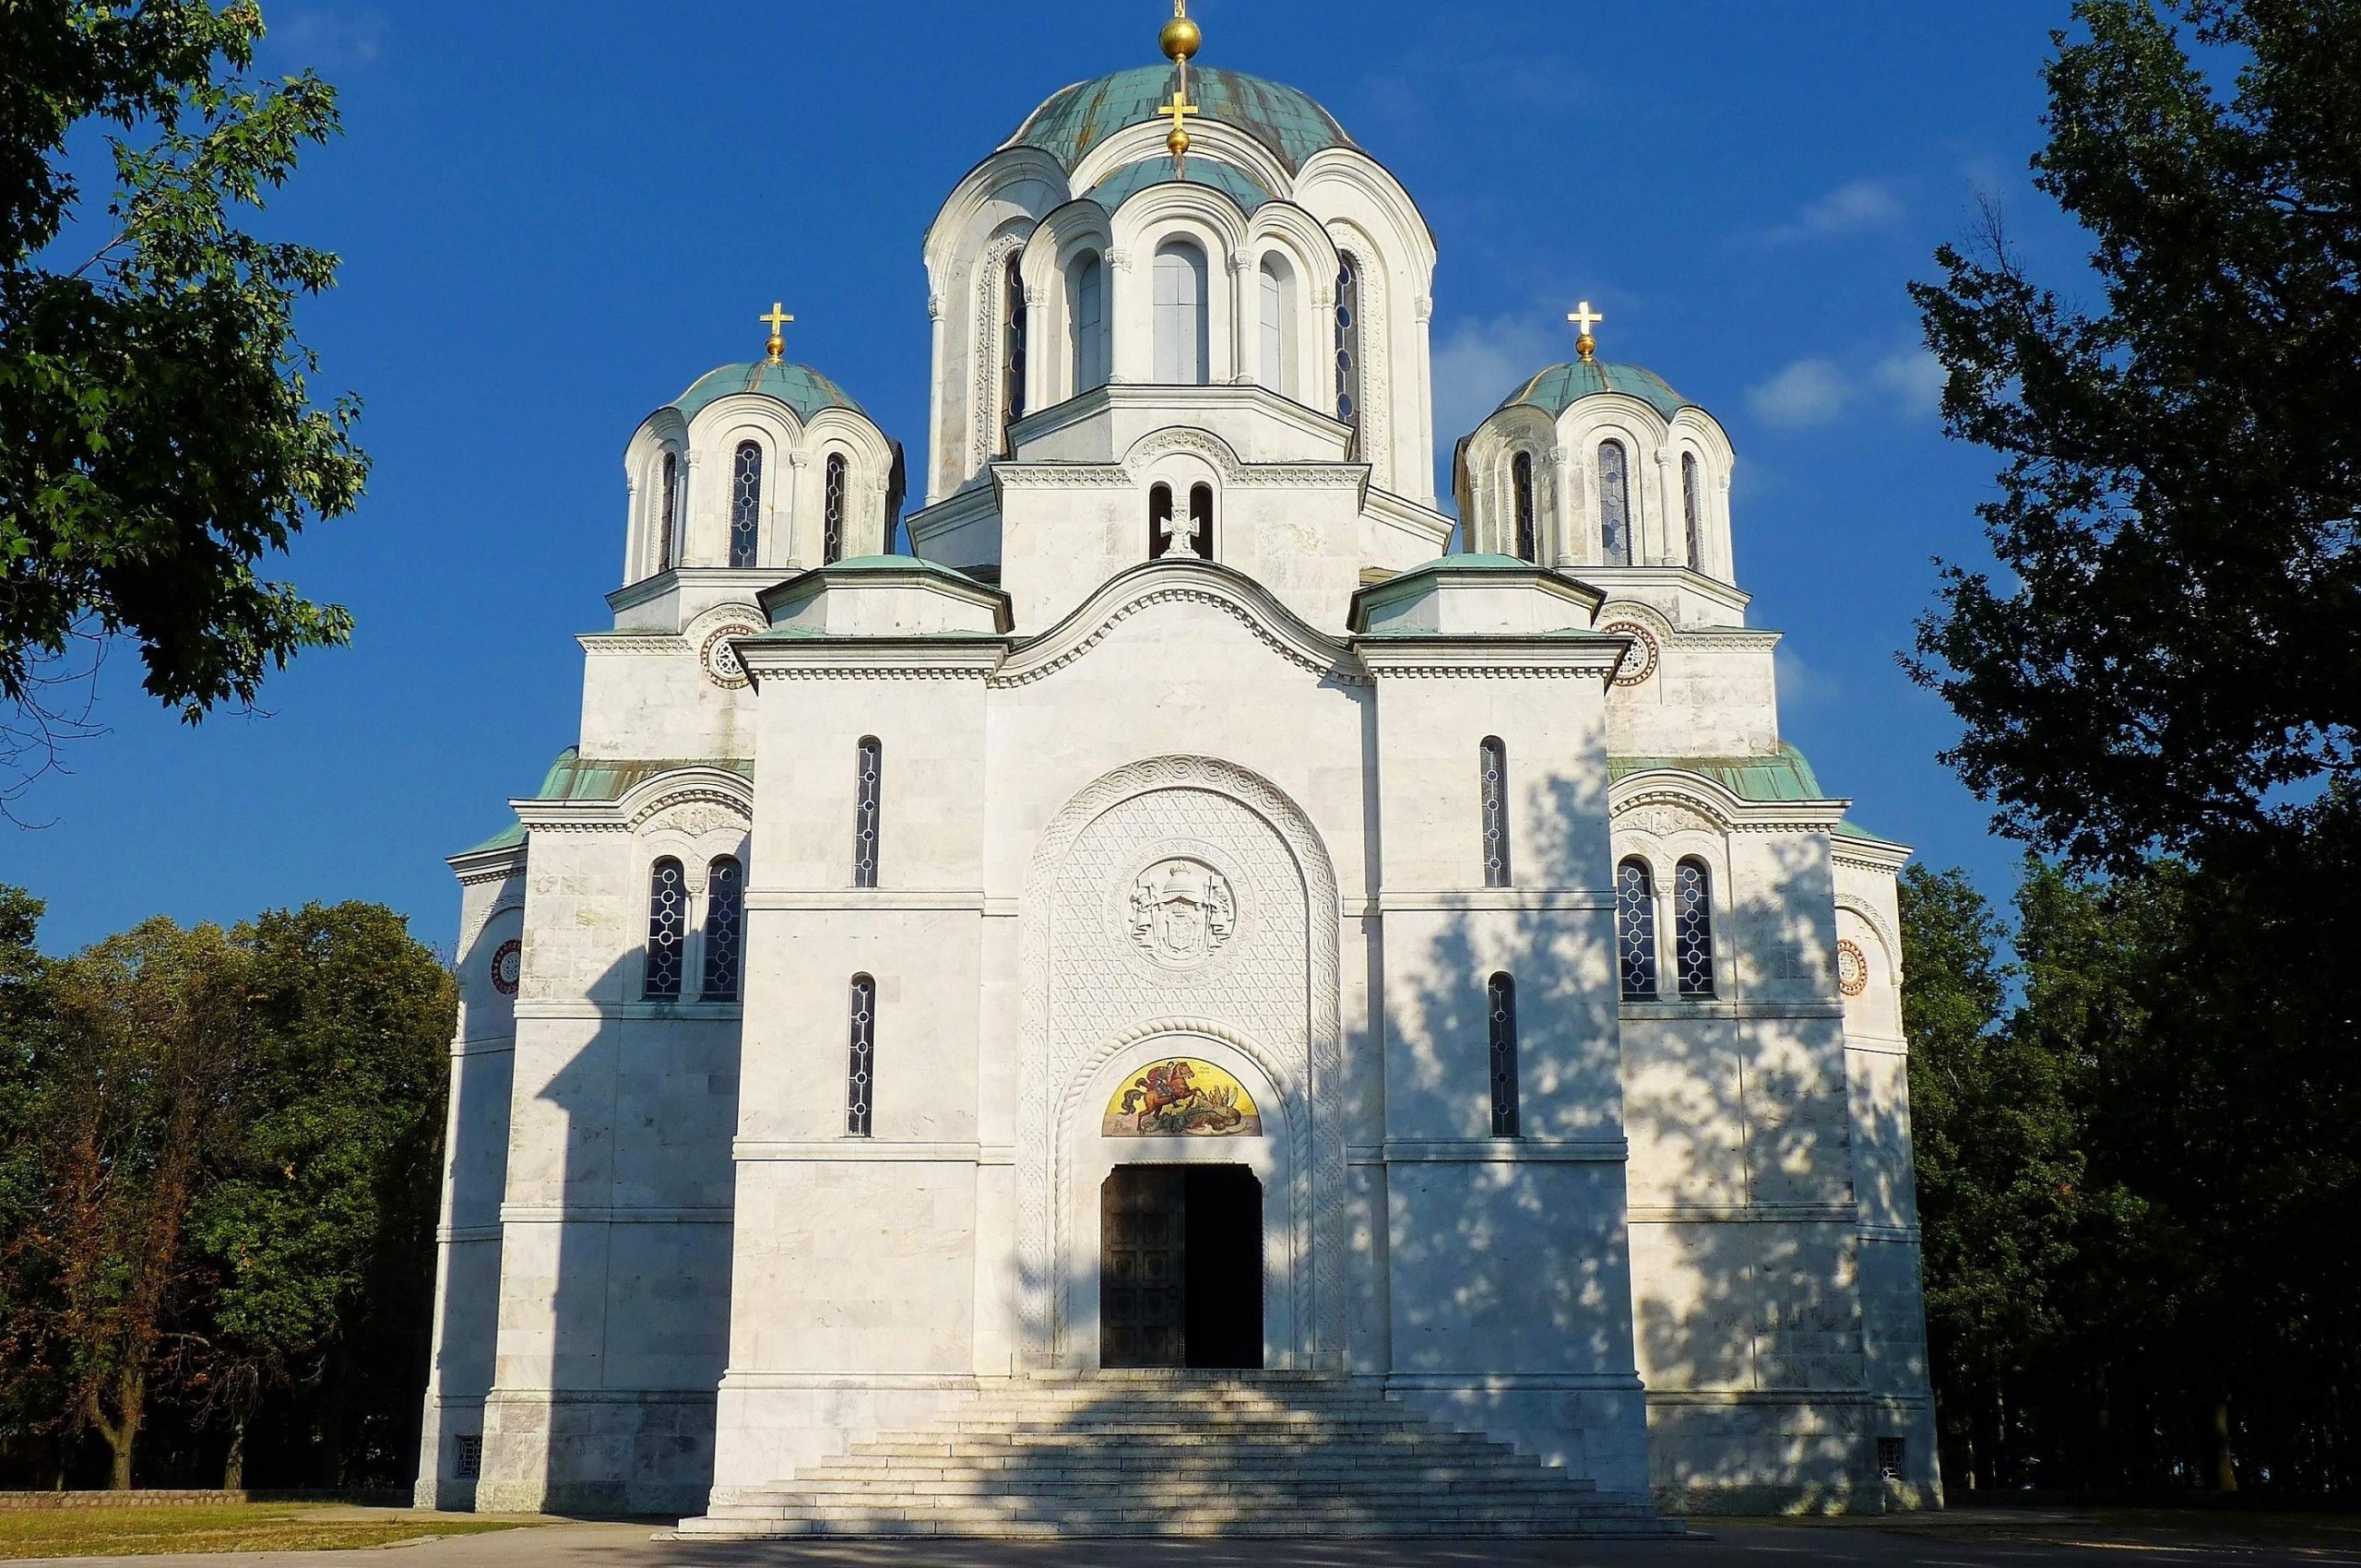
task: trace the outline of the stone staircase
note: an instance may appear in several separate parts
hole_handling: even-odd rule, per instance
[[[1605,1493],[1477,1432],[1453,1430],[1345,1379],[1287,1373],[1103,1372],[1084,1380],[1021,1381],[959,1404],[920,1430],[881,1436],[777,1486],[719,1493],[706,1516],[683,1521],[670,1538],[765,1538],[819,1536],[1200,1537],[1679,1537],[1681,1526],[1657,1517],[1643,1496]]]

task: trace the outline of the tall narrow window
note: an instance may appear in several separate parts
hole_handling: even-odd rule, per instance
[[[1167,242],[1156,253],[1154,277],[1154,380],[1164,385],[1207,385],[1210,378],[1207,267],[1204,253],[1192,243]]]
[[[1264,257],[1259,270],[1260,318],[1258,379],[1261,386],[1275,394],[1286,395],[1288,389],[1288,354],[1291,324],[1286,263],[1275,255]]]
[[[738,445],[733,461],[729,561],[731,567],[755,566],[758,543],[764,455],[759,445],[749,440]]]
[[[1078,394],[1104,384],[1107,379],[1105,273],[1101,258],[1095,253],[1084,255],[1072,266],[1070,284],[1074,322],[1074,392]]]
[[[1509,974],[1502,972],[1492,974],[1487,985],[1489,1021],[1492,1136],[1505,1138],[1519,1136],[1519,1080],[1517,1023],[1514,980]]]
[[[841,454],[831,453],[825,461],[824,483],[824,523],[823,564],[833,564],[841,561],[845,555],[848,499],[848,463]]]
[[[1606,564],[1629,566],[1633,564],[1632,525],[1627,451],[1619,442],[1610,440],[1600,445],[1597,454],[1603,560]]]
[[[870,975],[858,974],[852,980],[849,990],[849,1040],[846,1132],[851,1136],[872,1136],[875,1064],[876,1026],[876,983]]]
[[[670,570],[676,564],[675,552],[678,529],[679,469],[677,455],[668,451],[662,458],[658,522],[659,537],[658,571]]]
[[[1191,552],[1199,558],[1209,560],[1213,558],[1214,493],[1211,485],[1199,482],[1191,488],[1189,509]]]
[[[1514,550],[1518,559],[1537,563],[1538,552],[1536,525],[1534,464],[1530,453],[1519,452],[1513,458],[1512,479],[1514,521]]]
[[[704,927],[703,973],[700,998],[708,1001],[737,1001],[741,993],[743,944],[744,871],[740,861],[732,856],[715,859],[708,867],[706,912]]]
[[[1151,487],[1149,498],[1149,559],[1159,559],[1171,551],[1173,540],[1174,501],[1171,489],[1169,484],[1158,483]]]
[[[1481,792],[1482,838],[1485,886],[1506,887],[1511,885],[1507,772],[1504,743],[1498,737],[1487,737],[1479,746],[1479,778]]]
[[[1704,570],[1702,529],[1702,504],[1699,466],[1694,453],[1683,452],[1681,461],[1687,564],[1693,570]]]
[[[1018,256],[1013,255],[1008,259],[1004,278],[1003,350],[1003,422],[1001,449],[1003,455],[1013,455],[1012,428],[1026,413],[1026,383],[1029,322],[1026,297]]]
[[[652,868],[648,930],[643,994],[651,999],[677,998],[682,994],[688,917],[688,895],[682,864],[669,857],[658,860]]]
[[[878,885],[882,796],[882,746],[876,737],[864,737],[857,746],[856,808],[853,884],[858,888],[873,888]]]
[[[1683,996],[1709,997],[1714,994],[1714,973],[1710,874],[1703,862],[1687,858],[1676,866],[1674,914],[1675,958],[1679,994]]]
[[[1353,430],[1352,457],[1361,456],[1362,408],[1362,369],[1361,281],[1358,263],[1349,255],[1341,258],[1336,288],[1335,321],[1336,336],[1336,418]]]
[[[1627,1000],[1654,1000],[1657,991],[1657,959],[1655,895],[1652,874],[1645,863],[1635,859],[1623,861],[1618,869],[1616,926],[1621,995]]]

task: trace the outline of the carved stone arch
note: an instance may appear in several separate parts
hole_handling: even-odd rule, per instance
[[[1883,949],[1889,972],[1898,988],[1902,972],[1902,949],[1898,934],[1877,909],[1867,901],[1850,894],[1839,894],[1835,899],[1835,909],[1855,915],[1868,926]]]
[[[1169,426],[1149,433],[1134,442],[1122,459],[1121,468],[1137,481],[1159,459],[1177,453],[1198,457],[1213,467],[1224,486],[1238,484],[1245,479],[1245,466],[1228,444],[1214,433],[1188,427]]]
[[[1060,1274],[1071,1261],[1061,1256],[1055,1220],[1059,1107],[1074,1091],[1073,1084],[1125,1028],[1068,1028],[1060,1012],[1089,1019],[1088,1006],[1070,996],[1054,995],[1062,973],[1052,956],[1052,911],[1061,894],[1072,893],[1067,862],[1100,820],[1136,802],[1162,801],[1186,820],[1188,812],[1256,823],[1268,838],[1205,851],[1251,857],[1264,877],[1240,898],[1269,897],[1272,856],[1282,856],[1295,881],[1281,896],[1301,899],[1301,1023],[1231,1033],[1258,1038],[1258,1058],[1293,1114],[1309,1118],[1311,1298],[1299,1309],[1313,1365],[1341,1368],[1347,1346],[1343,1054],[1339,988],[1341,908],[1334,867],[1313,823],[1285,792],[1252,771],[1215,757],[1169,756],[1137,762],[1101,777],[1074,795],[1038,840],[1026,878],[1019,932],[1021,1004],[1016,1177],[1021,1345],[1033,1364],[1055,1364],[1071,1350],[1062,1337]],[[1142,1006],[1133,1028],[1171,1016],[1182,1009]],[[1288,926],[1269,927],[1279,961],[1295,962],[1283,939]],[[1175,838],[1148,840],[1148,861],[1169,852]],[[1118,1013],[1126,1001],[1105,1002],[1095,992],[1089,1004]]]
[[[1390,423],[1392,342],[1387,252],[1367,230],[1350,220],[1334,220],[1327,226],[1339,256],[1339,269],[1347,255],[1357,263],[1360,300],[1361,458],[1374,469],[1373,481],[1382,489],[1398,489],[1393,469]],[[1334,349],[1334,323],[1328,333]]]
[[[973,327],[971,337],[971,471],[979,470],[998,454],[1003,406],[998,341],[1005,324],[1004,304],[1005,273],[1009,258],[1020,253],[1029,239],[1032,225],[1013,223],[993,238],[980,253],[975,273]]]

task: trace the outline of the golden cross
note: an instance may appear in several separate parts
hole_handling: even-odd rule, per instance
[[[784,346],[783,327],[797,320],[795,316],[784,312],[782,302],[775,302],[771,311],[757,318],[772,327],[767,348],[770,362],[776,363],[781,361]]]
[[[1173,122],[1173,128],[1167,144],[1176,159],[1184,155],[1191,142],[1185,127],[1185,117],[1200,113],[1199,108],[1187,101],[1185,89],[1176,89],[1172,101],[1157,111],[1159,116],[1169,116]]]
[[[1585,362],[1591,361],[1596,349],[1596,341],[1590,328],[1605,321],[1603,314],[1593,312],[1588,300],[1581,301],[1577,312],[1569,315],[1566,319],[1579,327],[1577,347],[1579,357]]]

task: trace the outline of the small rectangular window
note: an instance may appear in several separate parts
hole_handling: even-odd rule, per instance
[[[856,837],[852,885],[859,889],[878,887],[882,801],[882,745],[876,738],[863,738],[857,749]]]
[[[1518,1045],[1514,982],[1506,972],[1492,975],[1487,988],[1489,1023],[1492,1135],[1497,1138],[1514,1138],[1520,1134]]]
[[[876,986],[872,976],[856,975],[850,986],[849,1047],[847,1131],[849,1135],[862,1137],[872,1136],[875,1062]]]
[[[458,1479],[477,1479],[481,1478],[483,1438],[479,1434],[459,1434],[455,1437],[454,1477]]]
[[[1481,795],[1481,824],[1484,885],[1492,889],[1511,886],[1505,750],[1503,742],[1497,738],[1487,738],[1479,746],[1479,778]]]
[[[1876,1450],[1879,1477],[1883,1480],[1899,1481],[1906,1479],[1906,1440],[1900,1437],[1879,1437],[1877,1441]]]

